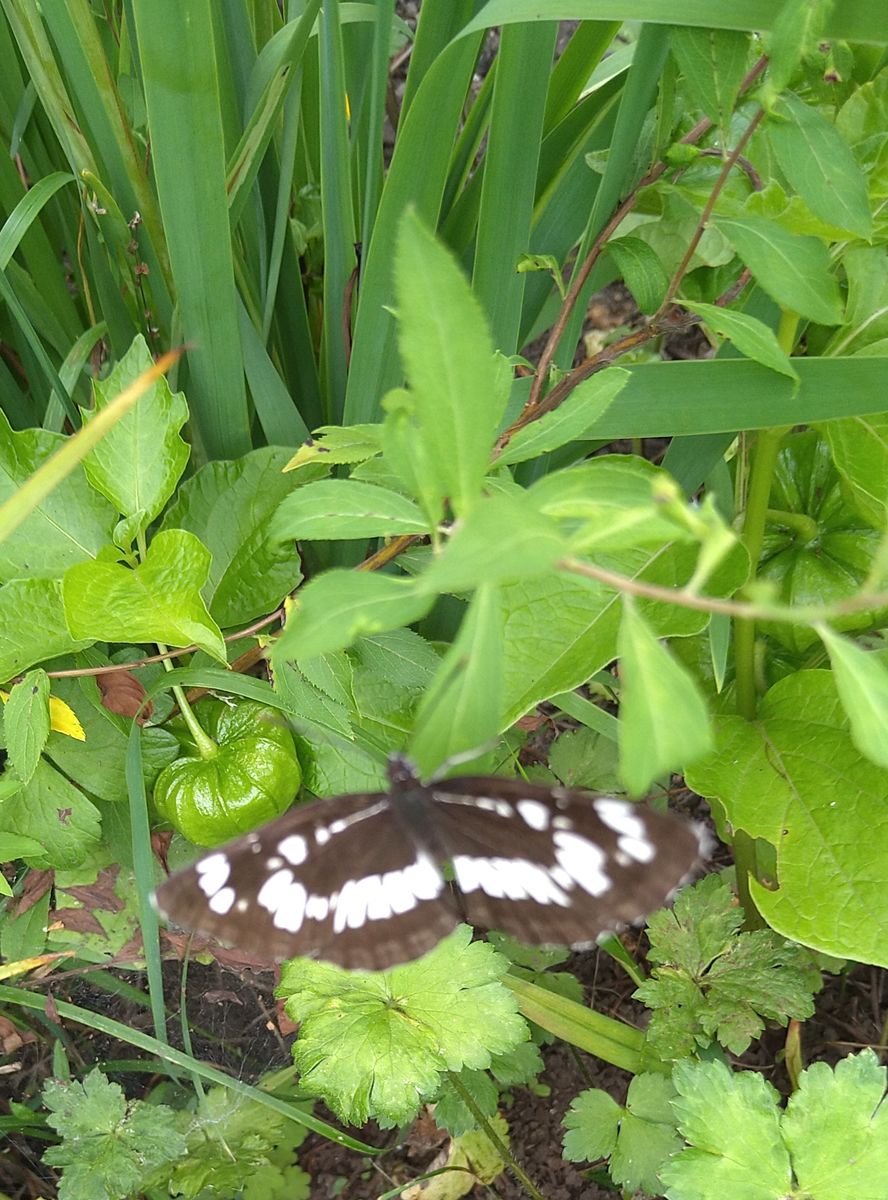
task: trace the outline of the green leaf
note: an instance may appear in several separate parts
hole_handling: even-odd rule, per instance
[[[780,305],[822,325],[839,325],[842,320],[842,306],[838,286],[831,273],[828,248],[817,239],[794,234],[761,217],[749,216],[738,219],[717,216],[714,220],[717,228],[730,242],[759,285]]]
[[[825,221],[841,227],[863,239],[869,239],[872,234],[872,217],[868,200],[866,179],[850,147],[834,124],[817,108],[788,91],[776,99],[768,123],[768,135],[779,165],[789,182],[816,215]]]
[[[875,529],[883,530],[888,522],[888,425],[888,415],[875,415],[864,417],[854,417],[826,422],[818,429],[828,443],[833,462],[854,505]]]
[[[610,240],[607,244],[607,254],[611,256],[619,273],[641,311],[647,315],[653,315],[663,302],[668,287],[669,279],[659,257],[651,246],[641,238],[626,236]]]
[[[886,1100],[886,1069],[870,1049],[839,1061],[833,1070],[824,1062],[815,1063],[801,1074],[798,1088],[790,1098],[782,1123],[783,1138],[792,1156],[794,1172],[801,1192],[817,1200],[880,1200],[888,1173],[888,1104]]]
[[[435,1124],[440,1129],[446,1129],[454,1138],[478,1127],[478,1120],[466,1103],[461,1090],[457,1089],[449,1078],[445,1077],[440,1091],[435,1102]],[[489,1119],[496,1114],[499,1100],[498,1088],[487,1072],[465,1069],[458,1073],[459,1085],[470,1094],[477,1108]]]
[[[772,330],[761,321],[745,313],[708,304],[682,300],[686,307],[699,315],[707,326],[720,336],[730,340],[742,354],[798,382],[799,376],[789,356],[784,352]]]
[[[574,552],[584,553],[626,549],[631,546],[654,546],[688,534],[663,512],[663,503],[658,501],[655,490],[661,481],[668,478],[665,472],[638,458],[624,455],[606,455],[567,469],[550,473],[528,489],[530,498],[539,512],[558,521]]]
[[[582,382],[560,406],[516,432],[497,459],[498,463],[510,464],[527,460],[576,440],[580,440],[609,407],[614,399],[629,381],[629,374],[620,368],[612,367]]]
[[[710,1200],[715,1196],[730,1196],[732,1200],[778,1200],[793,1193],[789,1154],[780,1135],[777,1091],[756,1071],[734,1074],[721,1062],[694,1063],[687,1061],[676,1064],[672,1080],[680,1096],[672,1102],[681,1132],[690,1145],[662,1168],[660,1178],[665,1183],[667,1200]]]
[[[826,626],[818,626],[818,633],[828,651],[838,693],[848,718],[853,742],[861,752],[879,766],[888,768],[888,669],[876,654],[864,650],[849,640],[834,633]]]
[[[779,1112],[777,1092],[756,1072],[732,1073],[723,1062],[678,1063],[672,1076],[680,1097],[672,1102],[682,1133],[690,1145],[672,1158],[660,1172],[668,1200],[710,1200],[715,1196],[730,1196],[732,1200],[781,1200],[792,1195],[811,1200],[881,1200],[888,1166],[888,1105],[885,1101],[886,1071],[869,1048],[838,1063],[833,1071],[826,1063],[816,1063],[800,1074],[798,1089],[791,1096],[784,1113]]]
[[[888,815],[883,798],[888,792],[888,772],[861,757],[852,740],[831,671],[799,671],[775,684],[760,701],[756,724],[731,716],[716,717],[716,742],[713,754],[687,770],[688,785],[704,796],[718,798],[732,826],[777,847],[776,870],[778,889],[771,891],[751,881],[755,903],[771,927],[787,937],[837,957],[888,966],[888,950],[879,930],[888,923],[888,895],[880,882],[888,871]]]
[[[270,534],[270,525],[278,504],[303,482],[317,472],[317,467],[293,476],[282,473],[290,452],[278,447],[262,447],[232,462],[209,462],[179,488],[174,504],[165,512],[162,529],[185,529],[196,535],[212,554],[212,564],[202,593],[212,617],[223,628],[240,625],[274,610],[302,580],[299,552],[294,545],[280,545]]]
[[[44,1154],[44,1161],[65,1171],[59,1191],[60,1200],[114,1200],[138,1193],[143,1187],[147,1173],[173,1161],[186,1153],[186,1141],[177,1128],[178,1114],[168,1106],[140,1101],[127,1102],[120,1085],[110,1082],[98,1069],[93,1069],[83,1082],[49,1080],[43,1087],[42,1098],[49,1111],[46,1122],[62,1136],[62,1145],[50,1147]]]
[[[100,817],[97,809],[79,790],[42,758],[30,781],[13,795],[5,799],[0,807],[0,828],[5,833],[33,839],[41,845],[43,851],[33,858],[27,856],[31,865],[41,868],[69,869],[81,865],[100,846]]]
[[[363,1124],[371,1115],[384,1126],[394,1126],[412,1118],[421,1104],[438,1092],[443,1072],[489,1068],[493,1057],[526,1040],[529,1033],[511,993],[498,983],[509,963],[484,943],[471,942],[471,930],[463,925],[424,958],[381,974],[351,973],[330,965],[299,958],[284,967],[278,993],[286,996],[286,1011],[301,1024],[293,1051],[303,1091],[320,1096],[348,1124]]]
[[[92,795],[109,803],[126,804],[128,800],[125,767],[130,720],[111,712],[102,704],[100,693],[92,680],[61,679],[54,681],[55,694],[70,706],[84,730],[85,741],[76,740],[56,731],[51,732],[45,747],[45,754],[66,777]],[[146,787],[150,789],[162,769],[181,755],[180,743],[173,733],[161,727],[146,726],[141,730],[142,766]]]
[[[0,833],[0,862],[9,862],[16,859],[36,856],[44,852],[41,844],[29,837],[4,833]]]
[[[405,629],[396,629],[359,639],[352,648],[352,657],[360,664],[395,686],[423,691],[431,681],[440,664],[440,656],[428,642],[413,630]]]
[[[547,573],[567,551],[567,541],[560,536],[554,521],[539,513],[526,494],[517,490],[482,498],[470,514],[456,525],[446,548],[416,580],[416,588],[419,593],[461,592],[484,583],[508,582]]]
[[[84,468],[93,487],[110,501],[119,513],[137,520],[130,536],[130,542],[157,517],[172,494],[188,460],[190,449],[178,433],[189,417],[184,394],[172,392],[165,377],[161,377],[102,439],[84,460]],[[153,365],[153,359],[142,336],[138,335],[124,356],[104,380],[93,382],[94,413],[100,412],[141,373]],[[84,420],[88,420],[93,414],[83,409]]]
[[[681,1142],[677,1134],[671,1104],[675,1097],[675,1090],[671,1080],[659,1074],[644,1073],[636,1075],[631,1081],[628,1090],[625,1113],[622,1118],[616,1147],[611,1157],[609,1171],[613,1180],[629,1192],[642,1191],[653,1195],[660,1191],[659,1172],[680,1147]]]
[[[381,424],[362,424],[346,426],[321,426],[314,433],[287,462],[286,471],[292,471],[310,464],[329,466],[363,462],[377,455],[381,449]]]
[[[72,564],[94,558],[110,539],[116,518],[113,509],[89,486],[83,467],[78,465],[49,493],[26,519],[0,546],[0,583],[19,577],[51,577],[60,574]],[[0,409],[0,503],[10,499],[32,474],[66,442],[66,438],[40,429],[13,431],[4,413]]]
[[[431,775],[446,759],[482,746],[501,732],[503,634],[499,595],[495,587],[485,584],[478,588],[460,626],[459,632],[445,656],[416,713],[414,730],[410,743],[410,753],[423,775]]]
[[[623,1109],[609,1094],[599,1089],[587,1089],[575,1097],[563,1119],[566,1132],[563,1141],[563,1155],[569,1162],[593,1162],[601,1158],[609,1158],[616,1144],[621,1116]]]
[[[506,400],[508,379],[494,355],[485,317],[453,258],[410,210],[403,216],[395,259],[395,275],[399,314],[399,344],[402,359],[414,398],[418,423],[441,490],[458,515],[465,515],[477,500]]]
[[[12,688],[3,715],[8,757],[11,766],[23,783],[28,783],[33,776],[50,732],[49,698],[50,690],[49,680],[44,671],[38,670],[30,672]]]
[[[435,449],[420,427],[412,394],[405,389],[394,389],[383,398],[382,406],[386,413],[382,429],[382,438],[385,465],[405,489],[416,498],[425,514],[429,529],[437,528],[444,514],[445,494],[436,468]]]
[[[375,634],[417,621],[426,614],[434,602],[434,597],[418,594],[414,581],[377,573],[334,570],[317,577],[300,590],[296,604],[273,650],[274,660],[308,657],[348,647],[359,637]]]
[[[118,563],[84,563],[71,568],[63,578],[63,597],[67,622],[73,636],[119,642],[160,642],[175,646],[187,646],[193,642],[224,664],[227,660],[220,630],[209,614],[200,593],[208,577],[211,564],[211,552],[192,534],[183,530],[163,530],[151,542],[143,561],[133,569]]]
[[[738,96],[749,58],[750,40],[747,34],[725,30],[687,26],[675,26],[670,31],[671,48],[684,77],[682,86],[692,107],[701,110],[717,125],[726,128]]]
[[[329,479],[311,483],[288,496],[279,507],[271,524],[271,538],[279,542],[287,538],[312,540],[394,536],[402,534],[426,534],[430,531],[422,512],[412,500],[396,492],[368,483],[344,479]]]
[[[618,651],[622,684],[620,710],[620,772],[631,793],[642,795],[655,778],[664,771],[676,769],[703,756],[712,748],[712,737],[706,704],[691,676],[663,647],[627,598],[618,639]],[[669,721],[662,720],[664,712],[669,712]]]
[[[812,994],[820,988],[820,975],[809,953],[769,930],[741,932],[743,913],[735,905],[730,889],[717,875],[710,875],[698,884],[679,893],[672,911],[656,913],[647,924],[651,947],[648,956],[654,967],[650,978],[633,994],[653,1010],[646,1044],[663,1062],[699,1054],[716,1040],[734,1054],[743,1054],[753,1039],[760,1036],[768,1019],[785,1026],[790,1018],[805,1019],[814,1012]]]

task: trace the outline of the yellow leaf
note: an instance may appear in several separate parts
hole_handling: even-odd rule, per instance
[[[74,711],[62,700],[54,696],[50,696],[49,706],[52,730],[62,733],[77,740],[86,741],[86,735]]]

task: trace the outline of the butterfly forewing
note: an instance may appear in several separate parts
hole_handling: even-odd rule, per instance
[[[209,852],[159,886],[154,900],[159,911],[173,922],[272,959],[316,955],[350,968],[377,969],[423,955],[459,923],[459,913],[436,865],[408,838],[392,815],[390,796],[381,793],[348,795],[297,807],[254,832]]]
[[[381,970],[426,953],[464,917],[473,925],[498,929],[531,943],[587,945],[605,931],[627,924],[663,904],[700,858],[700,836],[695,827],[671,815],[585,792],[529,785],[519,780],[467,776],[427,787],[397,778],[394,792],[346,795],[295,808],[258,830],[208,853],[157,889],[157,908],[174,922],[275,959],[313,954],[347,967]],[[449,861],[460,895],[455,896],[442,873]]]

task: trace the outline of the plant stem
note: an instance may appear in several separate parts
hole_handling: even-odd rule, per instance
[[[456,1072],[448,1071],[447,1075],[450,1083],[467,1107],[506,1165],[533,1200],[545,1200],[545,1198],[514,1158],[508,1146],[500,1137],[488,1119],[478,1106],[470,1092],[463,1084]]]

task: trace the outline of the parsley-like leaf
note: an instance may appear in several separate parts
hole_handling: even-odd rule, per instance
[[[287,1012],[301,1027],[293,1051],[304,1091],[321,1097],[347,1124],[361,1125],[372,1115],[383,1126],[397,1125],[411,1119],[423,1101],[438,1094],[442,1072],[489,1068],[494,1055],[505,1053],[529,1037],[527,1023],[519,1016],[514,995],[498,983],[509,963],[483,942],[470,942],[471,931],[463,925],[424,958],[384,973],[360,974],[310,960],[296,960],[284,968],[278,994],[285,995]]]
[[[741,933],[742,913],[732,906],[731,890],[714,874],[680,893],[672,910],[662,910],[651,919],[648,929],[651,945],[648,957],[656,964],[651,977],[634,994],[653,1010],[646,1046],[665,1061],[693,1055],[716,1040],[734,1054],[741,1054],[762,1030],[766,1018],[785,1025],[790,1017],[802,1020],[813,1012],[812,994],[820,988],[820,976],[809,952],[768,930]]]
[[[95,1069],[82,1082],[49,1080],[43,1088],[43,1100],[49,1111],[46,1122],[62,1136],[62,1144],[47,1149],[43,1158],[49,1165],[64,1168],[59,1188],[59,1200],[122,1200],[140,1191],[150,1173],[182,1156],[186,1150],[185,1139],[177,1128],[178,1114],[166,1106],[126,1100],[121,1088]]]

